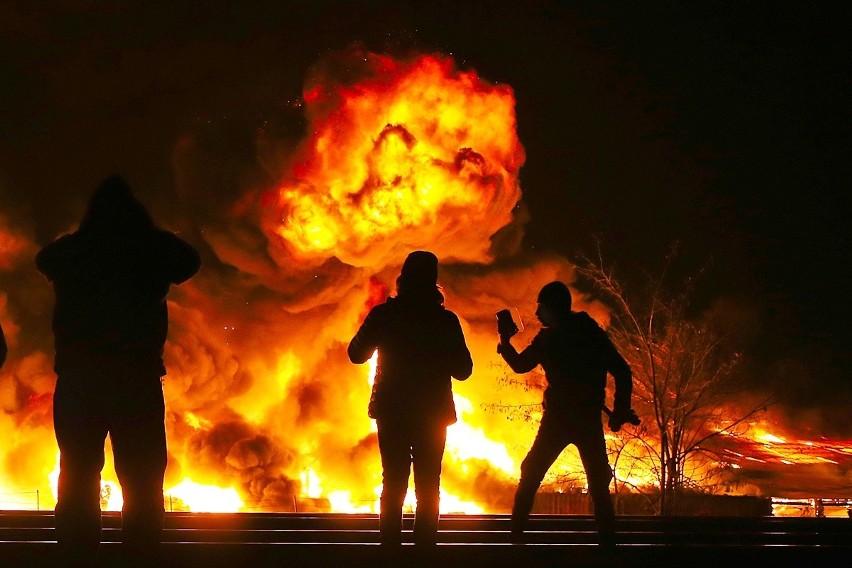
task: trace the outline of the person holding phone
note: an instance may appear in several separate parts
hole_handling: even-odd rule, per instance
[[[540,365],[545,372],[547,384],[543,399],[543,414],[536,437],[521,466],[521,473],[512,508],[512,531],[515,542],[522,542],[536,493],[547,471],[567,445],[575,444],[583,464],[598,526],[600,543],[609,547],[615,543],[615,511],[608,488],[613,475],[607,456],[601,413],[604,404],[607,375],[611,374],[615,382],[615,402],[609,427],[616,429],[635,418],[631,408],[632,370],[605,333],[587,313],[573,311],[570,290],[563,282],[555,281],[544,286],[538,294],[536,315],[543,327],[526,348],[519,353],[510,342],[517,329],[509,314],[498,315],[499,353],[515,373],[528,373]]]
[[[168,330],[167,296],[171,287],[189,280],[200,268],[200,256],[192,246],[172,232],[160,229],[121,175],[108,177],[93,193],[78,229],[44,246],[36,256],[36,266],[54,287],[55,299],[52,322],[57,380],[53,403],[54,430],[61,455],[55,518],[56,537],[63,558],[72,566],[90,566],[97,555],[101,533],[100,476],[104,463],[104,440],[110,436],[116,471],[123,495],[121,537],[128,560],[156,560],[160,548],[164,518],[163,485],[167,455],[162,377],[166,374],[163,357]]]

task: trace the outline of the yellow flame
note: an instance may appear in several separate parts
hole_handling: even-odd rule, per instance
[[[774,435],[768,432],[766,432],[757,435],[755,438],[766,443],[770,444],[774,443],[778,444],[782,444],[786,443],[786,439]]]
[[[191,427],[196,430],[201,429],[209,429],[212,425],[211,421],[201,417],[192,412],[187,411],[184,415],[185,420],[187,424]]]
[[[377,370],[378,358],[378,349],[373,354],[368,361],[368,383],[371,387],[374,383]]]
[[[492,440],[479,428],[474,427],[464,421],[464,416],[473,413],[473,405],[468,399],[454,392],[453,396],[459,417],[458,422],[448,427],[446,450],[459,459],[468,459],[475,458],[487,460],[493,465],[510,475],[514,475],[517,473],[514,459],[509,454],[504,444]]]
[[[123,495],[120,487],[118,483],[113,481],[107,481],[101,480],[101,500],[102,510],[109,511],[121,511],[123,506]]]
[[[347,490],[331,491],[327,496],[333,511],[344,513],[375,513],[378,509],[378,500],[369,503],[355,504],[352,499],[350,491]]]
[[[465,500],[449,493],[442,488],[440,491],[440,497],[439,510],[441,514],[451,514],[455,513],[468,514],[482,514],[484,509],[474,502]],[[404,511],[413,512],[416,510],[416,497],[413,490],[409,489],[404,500]]]
[[[302,494],[306,497],[316,499],[322,496],[323,491],[320,479],[312,468],[306,468],[300,475],[301,480]]]
[[[186,477],[181,483],[173,487],[168,491],[168,495],[179,499],[193,512],[238,512],[244,507],[244,503],[235,489],[199,484]]]
[[[459,258],[479,260],[488,255],[491,235],[512,220],[512,209],[520,196],[516,175],[525,157],[515,130],[514,95],[509,87],[482,82],[474,72],[457,72],[451,59],[427,56],[404,62],[368,53],[364,59],[376,74],[357,86],[319,85],[304,96],[314,132],[291,178],[270,194],[264,226],[275,242],[301,259],[318,260],[332,256],[354,265],[364,265],[367,256],[374,258],[393,249],[409,249],[428,236],[436,236]],[[337,103],[330,111],[327,99],[319,100],[318,91],[327,92]],[[466,228],[465,239],[455,238],[460,226]]]

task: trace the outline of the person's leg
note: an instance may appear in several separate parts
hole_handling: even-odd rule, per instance
[[[101,536],[100,476],[104,463],[104,445],[107,433],[106,422],[100,414],[103,410],[102,403],[97,397],[97,390],[92,388],[80,388],[78,376],[62,376],[58,380],[54,398],[53,413],[55,434],[60,453],[60,470],[55,511],[55,529],[61,557],[71,565],[84,565],[94,557],[98,550]]]
[[[442,460],[445,447],[447,428],[443,423],[424,426],[418,431],[413,440],[412,450],[414,481],[417,505],[414,528],[414,541],[418,544],[435,544],[437,540],[440,494],[440,483]]]
[[[574,441],[585,469],[589,490],[589,494],[592,500],[601,544],[608,545],[614,544],[615,530],[615,512],[609,488],[613,475],[607,456],[603,428],[596,424],[583,433]]]
[[[411,444],[408,430],[401,424],[378,419],[377,426],[378,443],[381,457],[383,481],[380,503],[380,531],[381,543],[389,545],[395,545],[401,543],[402,515],[402,509],[407,490],[411,461]]]
[[[116,401],[117,408],[110,433],[117,475],[122,488],[123,497],[122,520],[122,538],[124,547],[131,555],[154,557],[158,552],[162,537],[164,517],[163,482],[167,463],[167,450],[164,419],[165,415],[163,394],[159,377],[146,377],[133,385],[132,393],[126,393],[124,400]]]
[[[519,539],[526,527],[534,502],[535,495],[547,471],[567,444],[566,434],[562,430],[560,423],[545,412],[533,444],[521,465],[521,474],[518,486],[516,490],[512,512],[512,531],[514,539]]]

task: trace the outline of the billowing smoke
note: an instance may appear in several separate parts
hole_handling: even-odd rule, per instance
[[[455,386],[460,422],[450,428],[443,479],[444,505],[449,510],[506,510],[520,462],[534,435],[534,421],[510,420],[494,406],[534,408],[541,394],[520,380],[512,381],[496,353],[495,312],[516,306],[528,327],[517,339],[522,344],[535,334],[534,299],[542,285],[552,280],[575,281],[571,264],[562,257],[519,252],[526,216],[518,175],[526,157],[516,133],[513,91],[506,85],[492,84],[437,54],[398,59],[354,49],[323,58],[309,73],[301,100],[282,103],[281,111],[248,139],[207,131],[187,132],[173,149],[175,188],[189,212],[184,216],[158,215],[164,227],[177,231],[201,249],[203,271],[170,294],[170,334],[166,349],[167,428],[170,457],[165,490],[191,483],[235,490],[245,510],[286,510],[333,506],[336,510],[373,509],[381,472],[374,428],[365,411],[370,391],[370,367],[349,364],[345,347],[369,308],[394,293],[394,282],[404,257],[413,249],[432,249],[442,261],[440,277],[448,308],[459,314],[475,364],[472,378]],[[0,490],[19,493],[39,489],[42,507],[50,507],[57,454],[51,423],[51,399],[54,383],[50,329],[51,291],[32,263],[38,248],[29,232],[13,224],[11,211],[0,209],[0,318],[10,346],[10,359],[0,373],[0,430],[5,438],[0,450]],[[575,303],[604,324],[608,315],[603,306],[578,294]],[[200,505],[176,489],[171,495],[194,509],[219,506],[208,499]]]
[[[482,408],[502,395],[497,382],[506,372],[495,357],[494,312],[508,305],[528,306],[541,284],[556,278],[571,280],[569,263],[556,257],[525,264],[514,260],[526,220],[518,177],[525,155],[516,133],[513,92],[508,86],[488,83],[472,71],[460,71],[449,57],[434,55],[398,59],[354,49],[318,61],[307,78],[302,99],[290,105],[284,121],[294,118],[301,131],[273,124],[258,133],[253,154],[238,157],[196,131],[177,141],[173,160],[178,194],[190,205],[189,217],[164,222],[200,247],[205,262],[201,273],[170,295],[170,334],[166,349],[167,422],[170,456],[166,490],[186,481],[236,490],[247,509],[307,508],[315,497],[331,501],[336,508],[373,507],[381,477],[373,423],[366,415],[371,369],[348,362],[344,349],[368,309],[392,293],[402,259],[413,249],[432,249],[443,262],[440,277],[449,308],[459,313],[476,363],[473,378],[458,386],[460,422],[451,429],[444,488],[450,506],[465,507],[463,501],[477,501],[488,508],[488,493],[495,495],[513,485],[520,449],[505,448],[527,444],[532,433]],[[57,462],[49,415],[53,380],[49,339],[30,346],[28,355],[20,356],[19,325],[6,308],[5,295],[0,302],[0,317],[16,355],[2,374],[5,431],[17,431],[19,438],[4,446],[3,486],[45,488]],[[30,265],[38,247],[6,224],[0,224],[1,270],[25,272],[39,279]],[[50,297],[43,297],[39,316],[49,318]],[[50,336],[43,323],[39,333]]]
[[[304,139],[276,141],[263,132],[259,150],[268,183],[221,202],[197,221],[217,271],[187,284],[172,309],[172,336],[168,352],[170,411],[205,421],[184,438],[191,449],[174,451],[193,460],[202,455],[208,483],[237,484],[249,504],[267,505],[269,487],[294,482],[301,494],[336,495],[347,493],[351,504],[373,503],[381,475],[372,422],[366,417],[370,369],[349,364],[344,349],[369,307],[392,293],[401,261],[413,249],[432,249],[443,261],[441,279],[449,307],[461,314],[478,365],[469,387],[458,391],[472,400],[471,414],[481,414],[477,393],[494,391],[494,313],[520,288],[511,284],[512,267],[490,285],[486,283],[496,258],[512,255],[523,226],[518,173],[525,157],[515,131],[514,104],[511,88],[482,81],[474,72],[457,71],[452,60],[434,55],[402,60],[355,50],[319,61],[308,78],[299,108],[307,119]],[[180,143],[175,156],[182,194],[202,198],[204,175],[192,171],[200,164],[216,162],[190,137]],[[568,272],[565,263],[541,270],[543,280]],[[481,460],[477,470],[490,468],[485,456],[469,456]],[[541,285],[526,275],[518,275],[529,286]],[[511,473],[503,470],[501,483],[508,487]],[[460,468],[467,456],[455,460]]]

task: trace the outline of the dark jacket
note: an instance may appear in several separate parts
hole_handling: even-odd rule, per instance
[[[7,346],[2,328],[0,325],[0,367],[2,367],[5,361],[7,353]]]
[[[615,381],[615,409],[629,410],[632,391],[632,373],[627,363],[611,342],[605,331],[585,312],[574,312],[556,326],[542,328],[528,347],[519,353],[507,343],[501,345],[500,352],[513,371],[526,374],[540,364],[546,373],[547,385],[544,395],[544,406],[547,411],[568,410],[579,407],[592,407],[599,408],[604,405],[607,374],[612,374]]]
[[[91,206],[89,214],[77,232],[62,237],[41,249],[36,258],[37,268],[53,283],[56,299],[52,322],[55,342],[55,369],[57,374],[129,367],[136,371],[164,376],[163,351],[168,329],[166,297],[171,284],[179,284],[194,275],[200,269],[200,258],[195,249],[172,233],[155,228],[141,206],[130,197],[106,195],[104,200],[113,199],[101,211],[97,204]]]
[[[473,363],[457,316],[437,303],[410,301],[397,297],[373,307],[348,346],[348,356],[353,363],[365,363],[378,348],[377,368],[369,410],[370,417],[378,419],[396,419],[420,421],[433,419],[449,425],[457,420],[452,394],[451,379],[465,380],[471,375]]]

